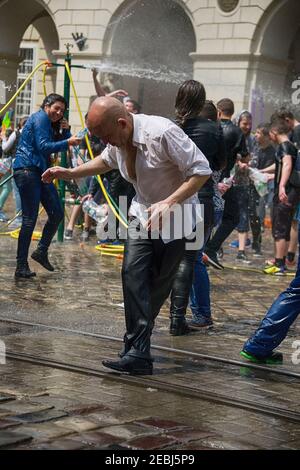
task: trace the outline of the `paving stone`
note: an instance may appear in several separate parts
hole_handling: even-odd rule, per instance
[[[37,443],[34,445],[29,445],[26,450],[81,450],[86,448],[85,444],[79,441],[74,440],[70,438],[71,439],[65,438],[63,438],[58,440],[47,442],[41,443]],[[25,447],[22,448],[25,449]]]
[[[86,433],[81,433],[81,434],[71,438],[75,441],[76,441],[80,442],[87,446],[97,446],[97,448],[101,447],[101,446],[105,447],[114,444],[120,444],[123,440],[122,438],[108,434],[105,433],[101,431],[94,431]]]
[[[136,424],[126,424],[128,425],[117,426],[113,426],[101,428],[101,432],[114,436],[125,439],[130,439],[136,436],[140,435],[154,434],[156,430],[145,427],[139,426]],[[156,432],[157,434],[157,429]]]
[[[60,427],[78,432],[82,432],[98,428],[100,424],[97,424],[85,418],[79,417],[67,417],[53,423],[59,427]]]
[[[23,443],[31,440],[31,436],[21,433],[16,433],[8,431],[1,431],[0,434],[0,448],[12,446],[14,445]]]
[[[18,426],[22,422],[15,422],[9,419],[0,419],[0,431],[7,428]]]
[[[60,410],[50,409],[48,410],[39,411],[32,413],[27,413],[16,415],[10,418],[13,420],[16,419],[16,420],[21,422],[36,423],[40,423],[49,421],[61,418],[69,415],[65,412]]]
[[[69,413],[67,414],[81,415],[90,414],[96,412],[102,411],[109,410],[109,407],[102,404],[86,403],[85,404],[81,403],[82,404],[68,406],[64,409]]]
[[[52,420],[51,422],[47,423],[39,423],[35,425],[33,424],[31,425],[23,424],[21,429],[24,434],[32,436],[34,439],[42,441],[59,438],[73,433],[69,428],[64,428],[55,424]]]
[[[171,445],[175,445],[176,441],[175,439],[164,435],[153,435],[149,436],[139,437],[129,440],[125,443],[122,444],[130,449],[142,450],[163,449],[167,446]]]
[[[49,410],[54,408],[53,406],[45,404],[46,405],[42,405],[39,403],[35,403],[23,401],[18,401],[17,400],[10,402],[1,404],[1,411],[5,411],[6,410],[16,415],[19,414],[28,413],[39,412]]]

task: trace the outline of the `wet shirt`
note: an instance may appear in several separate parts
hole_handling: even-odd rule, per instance
[[[268,167],[275,163],[275,152],[276,154],[275,148],[271,145],[269,145],[269,146],[263,149],[264,148],[258,148],[257,153],[257,161],[256,168],[260,170]]]
[[[240,157],[245,157],[249,154],[246,144],[245,136],[241,130],[238,126],[234,125],[232,121],[228,119],[221,119],[220,123],[223,131],[224,138],[226,151],[227,163],[226,169],[223,171],[222,178],[231,176],[229,175],[236,162],[238,154],[242,156]]]
[[[71,136],[69,130],[64,129],[61,135],[55,134],[51,121],[45,111],[41,109],[29,117],[22,131],[21,137],[18,144],[16,152],[16,158],[12,168],[16,169],[30,167],[38,167],[43,173],[50,165],[50,154],[68,150],[68,143],[67,139]]]
[[[203,153],[206,157],[212,170],[216,171],[220,169],[226,161],[225,144],[222,129],[218,124],[210,120],[200,117],[188,119],[183,127],[183,130]],[[208,195],[214,196],[214,183],[211,177],[208,180],[200,190],[201,196]]]
[[[109,167],[115,169],[119,168],[121,175],[134,186],[136,193],[130,208],[129,214],[143,221],[143,206],[149,207],[153,204],[164,200],[178,189],[188,177],[195,175],[210,175],[212,172],[205,156],[190,138],[175,124],[169,120],[161,117],[139,114],[133,116],[133,144],[137,149],[135,165],[136,180],[128,176],[126,164],[126,154],[121,149],[109,144],[102,154],[103,159]],[[190,220],[186,223],[191,227],[190,234],[196,223],[201,220],[201,214],[199,201],[196,193],[181,204],[188,204],[185,215]]]
[[[282,173],[282,160],[286,155],[290,155],[292,158],[293,167],[297,157],[297,150],[293,143],[289,141],[287,141],[278,145],[278,147],[276,151],[275,162],[276,166],[275,173],[275,189],[274,194],[278,196],[279,190],[279,185]],[[286,189],[286,193],[290,192],[291,186],[287,182]]]

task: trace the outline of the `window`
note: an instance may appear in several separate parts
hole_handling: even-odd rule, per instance
[[[30,115],[33,109],[34,89],[34,76],[26,85],[25,87],[18,96],[16,102],[16,124],[18,124],[21,118],[25,115]],[[21,86],[24,81],[32,71],[35,65],[35,51],[34,47],[22,47],[20,50],[20,54],[23,60],[19,65],[17,79],[17,89]]]

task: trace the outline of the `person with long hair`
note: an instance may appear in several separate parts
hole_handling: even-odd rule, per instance
[[[63,96],[53,93],[45,98],[39,111],[29,117],[24,127],[16,152],[16,158],[13,165],[14,173],[14,179],[20,194],[22,209],[22,224],[18,240],[17,257],[17,267],[15,273],[15,278],[30,278],[37,275],[29,269],[28,260],[28,253],[34,228],[37,220],[40,202],[46,211],[48,218],[43,230],[41,239],[36,250],[32,253],[31,257],[49,271],[55,270],[48,258],[48,248],[64,215],[56,188],[53,183],[47,184],[42,182],[41,175],[50,165],[50,154],[69,150],[69,146],[78,145],[82,139],[75,136],[71,136],[68,122],[63,118],[67,103]]]
[[[206,268],[202,260],[202,251],[186,250],[175,277],[171,293],[170,322],[170,334],[175,336],[184,335],[190,331],[190,327],[203,327],[212,325],[210,302],[210,285]],[[203,153],[206,157],[212,170],[219,170],[225,168],[225,145],[222,131],[219,125],[212,120],[201,116],[202,108],[207,105],[205,88],[200,82],[193,80],[187,80],[179,88],[175,102],[176,122]],[[204,219],[204,244],[208,239],[214,224],[214,206],[213,202],[214,192],[214,183],[211,176],[198,191],[198,198],[204,209],[203,213]],[[191,306],[193,319],[189,326],[185,318],[190,293],[191,291]]]

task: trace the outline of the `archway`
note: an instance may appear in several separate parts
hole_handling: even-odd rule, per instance
[[[123,3],[111,20],[107,30],[104,49],[111,65],[111,72],[119,68],[119,73],[113,75],[114,86],[127,89],[131,97],[139,101],[142,107],[142,111],[151,114],[159,114],[172,117],[174,113],[174,101],[178,86],[183,80],[193,76],[193,65],[189,54],[196,50],[196,39],[192,23],[182,4],[173,0],[148,0],[144,3],[137,0],[131,0]]]
[[[58,48],[59,44],[58,36],[54,22],[48,9],[45,2],[38,0],[27,0],[25,9],[23,0],[2,0],[0,3],[0,28],[1,32],[0,55],[0,74],[2,82],[4,85],[4,91],[0,92],[0,104],[4,104],[15,91],[18,65],[22,58],[19,53],[20,44],[22,40],[23,36],[29,25],[33,25],[38,31],[43,43],[43,48],[45,49],[46,57],[51,60],[52,56],[52,50]],[[52,80],[53,86],[56,80],[53,75]]]
[[[297,78],[300,73],[300,52],[298,47],[300,40],[300,5],[298,0],[274,0],[264,14],[257,27],[252,44],[252,49],[253,59],[248,76],[249,84],[252,94],[252,107],[256,109],[259,120],[262,118],[267,119],[274,110],[279,106],[283,104],[291,106],[293,90],[291,86],[293,81]]]

